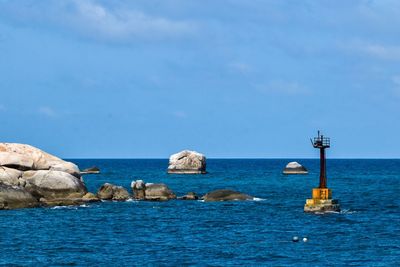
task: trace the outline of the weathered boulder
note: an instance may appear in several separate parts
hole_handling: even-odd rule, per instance
[[[111,200],[122,201],[126,200],[130,198],[130,196],[127,190],[121,186],[118,186],[107,183],[105,183],[105,184],[101,186],[97,193],[97,197],[100,199],[105,200]]]
[[[148,183],[144,186],[146,187],[145,194],[145,200],[160,201],[164,201],[172,199],[176,199],[176,196],[165,184],[161,183],[156,184],[150,183]]]
[[[146,188],[145,184],[143,180],[135,180],[137,181],[132,181],[131,186],[133,193],[134,198],[138,200],[145,200],[145,192]]]
[[[28,192],[22,188],[20,187],[7,185],[0,183],[0,209],[6,209],[27,208],[36,207],[40,204],[39,203],[36,198],[35,198]]]
[[[140,200],[160,201],[164,201],[172,199],[176,199],[176,196],[165,184],[161,183],[156,184],[152,183],[144,183],[143,180],[132,181],[131,186],[134,196],[135,199]]]
[[[89,192],[85,194],[82,198],[83,201],[88,202],[95,202],[100,200],[96,195],[90,192]]]
[[[229,201],[246,200],[250,200],[254,199],[253,197],[236,191],[225,189],[221,189],[223,190],[216,190],[208,193],[202,197],[203,200],[207,202],[216,201]]]
[[[12,143],[0,143],[0,165],[17,169],[25,171],[26,170],[54,170],[66,172],[75,176],[78,177],[80,176],[79,168],[74,164],[70,162],[67,162],[59,158],[49,154],[39,149],[29,145],[24,144]]]
[[[178,198],[181,200],[198,200],[199,198],[195,192],[189,192],[184,196]]]
[[[204,155],[194,151],[185,150],[178,153],[174,154],[170,157],[169,162],[168,173],[175,174],[206,174],[206,158]]]
[[[283,169],[283,174],[307,174],[308,172],[306,168],[297,162],[289,162],[286,166],[284,170]]]
[[[83,174],[98,174],[100,173],[100,169],[98,167],[94,166],[93,167],[87,168],[81,171],[80,173]]]
[[[52,199],[61,198],[77,198],[81,197],[87,193],[86,187],[81,180],[70,174],[65,172],[60,171],[44,170],[40,170],[36,171],[27,171],[23,173],[22,179],[26,181],[25,189],[29,192],[35,197],[40,198],[44,198],[48,200]]]
[[[23,172],[16,169],[0,166],[0,183],[7,184],[5,185],[19,186],[20,184],[20,179],[22,176]]]

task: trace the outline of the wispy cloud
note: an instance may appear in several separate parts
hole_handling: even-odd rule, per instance
[[[43,106],[38,108],[38,113],[45,116],[50,118],[54,118],[58,116],[57,112],[55,110],[50,107],[46,106]]]
[[[17,3],[10,1],[0,2],[0,6],[9,18],[16,20],[20,23],[29,26],[36,23],[43,23],[67,29],[90,38],[113,42],[121,42],[134,41],[140,39],[153,39],[172,38],[189,34],[194,31],[195,27],[193,23],[188,21],[173,20],[169,18],[151,15],[139,10],[120,7],[114,3],[107,3],[109,6],[94,0],[74,0],[44,1],[39,4],[34,3],[28,0],[24,0]]]
[[[271,81],[265,84],[256,84],[255,83],[254,88],[260,92],[265,93],[275,93],[289,95],[301,95],[308,94],[311,92],[306,87],[295,81],[289,81],[277,80],[275,81]]]

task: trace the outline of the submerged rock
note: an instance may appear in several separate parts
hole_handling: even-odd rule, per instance
[[[194,151],[185,150],[178,153],[174,154],[170,157],[169,162],[168,173],[187,174],[206,174],[206,158],[204,155]]]
[[[176,199],[176,195],[165,184],[161,183],[153,184],[155,183],[147,183],[145,184],[142,180],[138,180],[136,181],[131,183],[132,190],[134,194],[134,198],[139,200],[160,201],[164,201],[172,199]]]
[[[81,171],[80,173],[83,174],[98,174],[100,173],[100,169],[98,167],[94,166],[93,167],[87,168]]]
[[[20,187],[7,185],[0,183],[0,209],[9,209],[26,208],[30,208],[39,206],[39,203],[36,198],[35,198],[28,192],[22,188]]]
[[[186,195],[179,198],[181,200],[198,200],[199,198],[195,192],[188,192]]]
[[[97,193],[97,197],[102,200],[110,200],[123,201],[127,200],[131,197],[130,196],[127,190],[121,186],[118,186],[107,183],[105,183],[105,184],[101,186]]]
[[[308,174],[308,172],[306,168],[297,162],[292,162],[288,163],[283,171],[283,174]]]
[[[202,199],[207,202],[216,201],[230,201],[247,200],[251,200],[254,198],[251,196],[236,191],[225,189],[221,189],[223,190],[217,190],[210,192],[205,195],[204,195]]]

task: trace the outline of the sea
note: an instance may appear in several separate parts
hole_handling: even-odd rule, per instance
[[[138,201],[116,202],[109,201],[76,206],[27,209],[0,211],[0,265],[5,266],[400,266],[400,159],[327,159],[328,187],[332,189],[334,198],[339,200],[342,211],[337,213],[321,214],[310,214],[302,212],[306,199],[311,197],[311,189],[318,186],[319,166],[318,159],[207,159],[208,174],[202,175],[172,175],[166,173],[168,159],[69,159],[81,168],[97,166],[101,169],[101,174],[83,176],[89,191],[96,192],[100,186],[106,182],[123,186],[130,191],[131,181],[140,179],[152,183],[165,183],[179,196],[192,191],[201,196],[210,191],[218,189],[232,189],[254,196],[253,201],[213,202],[172,200],[167,202],[152,202]],[[283,175],[282,171],[286,164],[295,160],[310,170],[308,175]],[[293,237],[298,237],[300,242],[293,242]]]

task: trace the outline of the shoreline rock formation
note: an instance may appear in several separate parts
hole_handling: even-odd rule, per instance
[[[206,157],[202,154],[195,151],[185,150],[178,153],[171,155],[169,161],[168,173],[173,174],[206,174]]]
[[[71,202],[75,203],[87,193],[86,187],[80,175],[79,168],[74,164],[61,159],[32,146],[23,144],[13,143],[0,143],[0,209],[31,207],[42,205],[70,205]],[[37,200],[33,202],[32,198]]]
[[[131,197],[130,196],[127,190],[121,186],[117,186],[109,183],[105,183],[105,184],[101,186],[97,193],[97,198],[104,200],[124,201],[129,199]]]
[[[226,201],[235,201],[252,200],[255,198],[254,197],[235,191],[227,189],[223,189],[219,190],[215,190],[206,194],[202,198],[205,202]]]
[[[139,180],[135,181],[132,181],[131,186],[134,196],[135,200],[161,201],[165,201],[173,199],[176,199],[176,195],[173,192],[173,191],[168,188],[168,186],[162,183],[146,183],[145,184],[143,180]]]
[[[308,174],[308,172],[306,168],[297,162],[289,162],[286,166],[284,170],[283,169],[283,174],[288,174],[286,175],[293,174]]]

